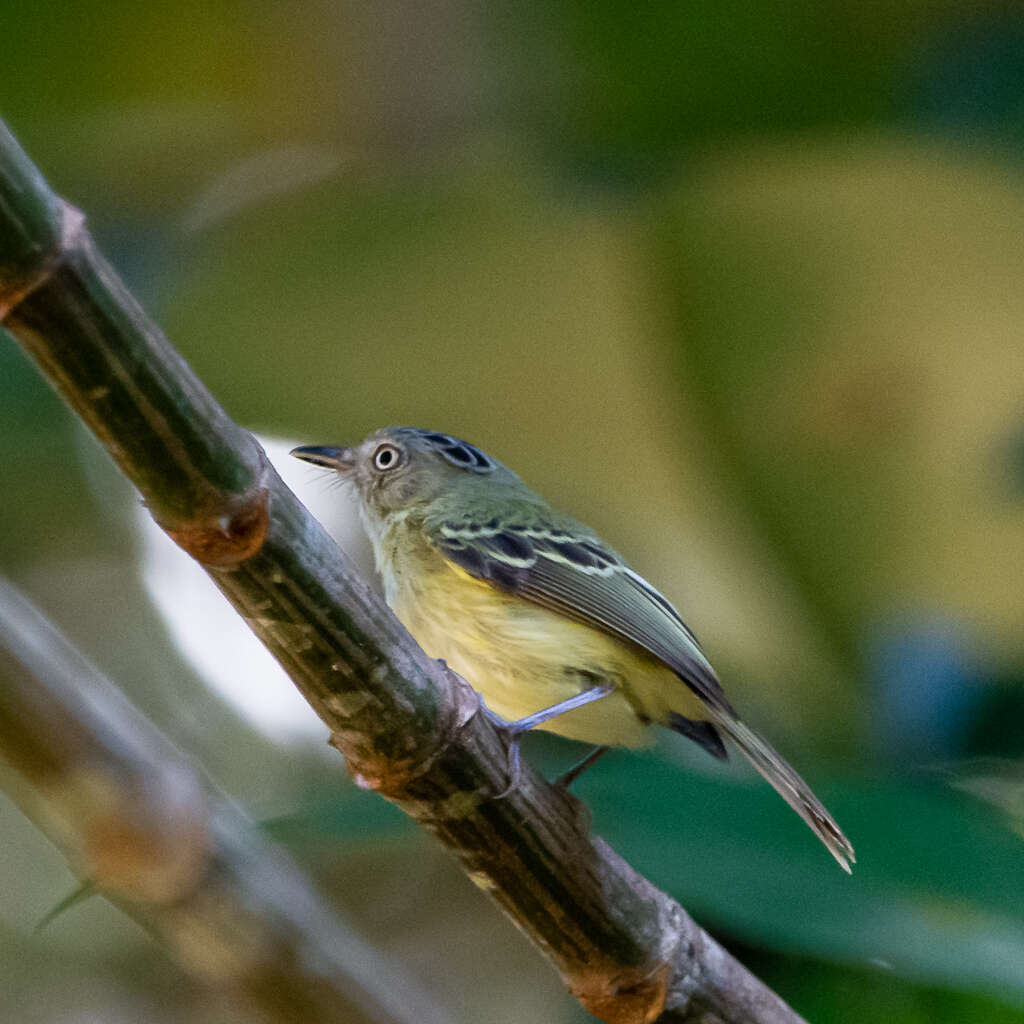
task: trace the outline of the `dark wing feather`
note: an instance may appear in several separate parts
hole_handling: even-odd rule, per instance
[[[429,533],[442,554],[469,574],[500,589],[643,648],[669,666],[711,707],[733,713],[716,676],[703,654],[696,639],[667,600],[623,562],[618,555],[581,527],[576,530],[550,525],[516,526],[491,522],[480,524],[464,521],[439,523]]]

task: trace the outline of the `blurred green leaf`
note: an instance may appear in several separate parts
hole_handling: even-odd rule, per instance
[[[343,785],[308,793],[297,810],[266,818],[260,821],[260,827],[270,838],[286,843],[317,842],[327,840],[361,841],[408,837],[417,834],[414,826],[405,815],[390,803],[371,794],[362,792],[353,784]]]
[[[621,752],[583,778],[576,788],[593,810],[593,830],[604,836],[636,869],[680,900],[703,924],[767,949],[885,970],[904,979],[986,992],[1024,1007],[1024,845],[990,810],[932,780],[842,778],[815,788],[857,847],[858,863],[851,878],[840,872],[810,833],[760,780],[681,770],[676,766]],[[413,828],[388,803],[350,786],[313,798],[298,811],[265,824],[275,838],[290,841],[376,842],[411,834]]]
[[[1021,1024],[1021,1009],[978,993],[955,992],[948,989],[909,983],[882,967],[856,968],[811,962],[801,957],[766,956],[751,949],[743,948],[736,951],[743,961],[753,965],[758,975],[771,984],[806,1020],[831,1024],[864,1024],[870,1022],[895,1024]]]
[[[594,809],[594,826],[642,872],[670,891],[699,918],[706,917],[746,940],[774,948],[862,964],[882,962],[901,976],[953,986],[982,989],[1024,1002],[1024,843],[986,809],[941,786],[898,779],[844,780],[816,789],[854,843],[859,859],[852,878],[841,875],[797,819],[790,817],[767,787],[681,772],[663,764],[645,765],[642,784],[633,771],[609,772],[580,785]]]

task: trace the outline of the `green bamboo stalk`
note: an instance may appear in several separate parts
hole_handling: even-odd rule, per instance
[[[680,906],[636,873],[600,839],[590,836],[585,811],[574,797],[548,784],[527,767],[507,797],[507,740],[482,713],[478,695],[441,663],[430,660],[270,467],[254,439],[230,420],[133,299],[95,247],[74,213],[55,199],[8,132],[1,133],[6,182],[0,183],[0,245],[10,249],[11,285],[0,282],[0,311],[7,309],[4,323],[139,489],[160,525],[201,564],[282,665],[326,725],[357,781],[389,798],[454,851],[471,878],[491,895],[552,961],[575,996],[593,1014],[608,1023],[718,1021],[722,1024],[793,1024],[800,1018],[699,928]]]
[[[321,897],[289,859],[265,841],[257,827],[203,778],[200,772],[9,583],[0,576],[0,758],[17,776],[4,775],[12,798],[64,852],[77,873],[166,944],[189,975],[234,1002],[237,1010],[272,1024],[383,1022],[390,1024],[450,1024],[453,1018],[323,904]]]

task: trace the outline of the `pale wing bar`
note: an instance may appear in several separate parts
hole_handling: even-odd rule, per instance
[[[594,537],[574,535],[559,529],[445,523],[441,525],[438,547],[445,556],[473,576],[506,591],[643,648],[669,666],[711,707],[733,714],[719,682],[694,637],[670,603]]]

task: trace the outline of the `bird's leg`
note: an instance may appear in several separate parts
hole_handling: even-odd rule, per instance
[[[507,722],[485,707],[486,714],[495,725],[510,736],[509,759],[509,784],[495,799],[502,799],[516,786],[520,772],[520,753],[519,746],[521,738],[524,733],[566,713],[589,704],[610,694],[614,688],[614,683],[607,681],[546,708],[542,709],[514,722]],[[582,763],[572,770],[576,773],[571,775],[570,782],[586,767],[587,763]],[[588,758],[590,763],[597,759],[592,753]]]
[[[573,765],[554,782],[555,786],[566,789],[586,770],[612,749],[607,746],[598,746],[593,747],[585,756]]]

